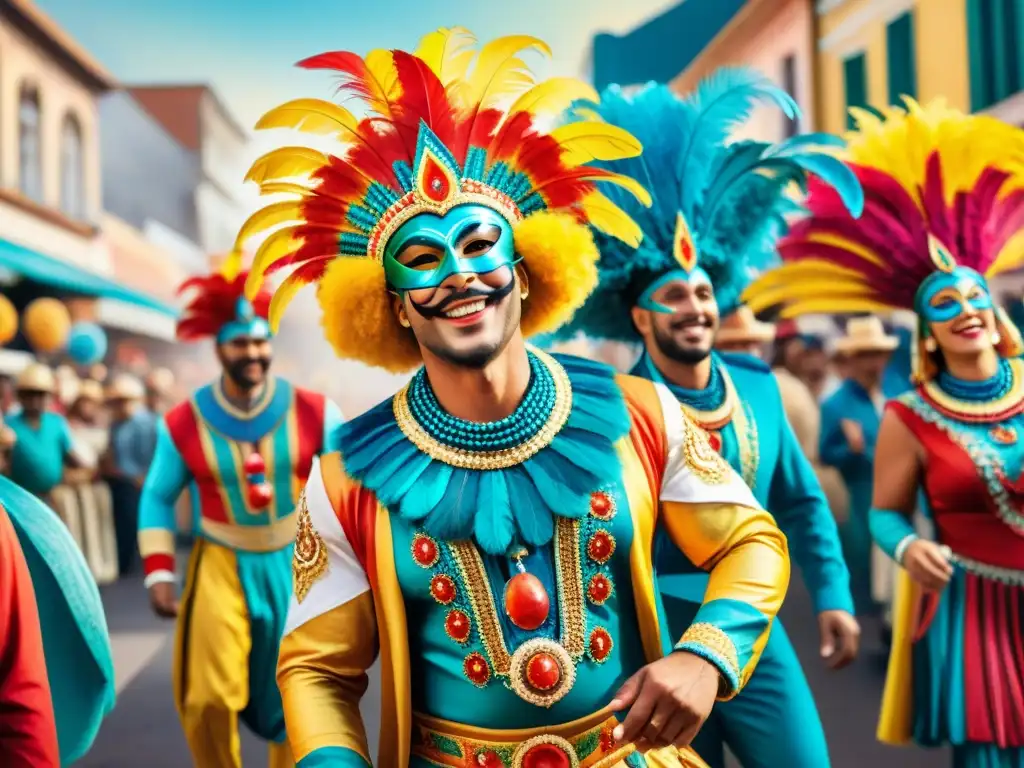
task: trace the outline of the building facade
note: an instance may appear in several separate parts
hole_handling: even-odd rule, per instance
[[[825,130],[839,132],[850,126],[849,107],[875,107],[899,103],[903,94],[925,102],[942,97],[952,107],[969,112],[987,112],[1015,124],[1024,125],[1024,0],[817,0],[819,61],[817,87],[820,126]]]

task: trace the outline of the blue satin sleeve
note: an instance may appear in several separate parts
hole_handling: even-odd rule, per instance
[[[175,570],[175,506],[179,497],[191,478],[191,474],[171,437],[165,422],[161,420],[156,429],[156,446],[152,463],[146,476],[139,504],[139,520],[138,543],[148,587],[151,579],[168,580],[172,578]]]
[[[344,420],[341,410],[333,401],[326,399],[325,403],[322,444],[322,454],[336,452],[340,450],[340,435]]]
[[[296,768],[372,768],[371,764],[353,750],[341,747],[324,747],[315,750],[297,762]]]
[[[854,608],[850,585],[850,575],[844,560],[836,523],[813,468],[807,459],[788,421],[783,416],[780,440],[780,453],[769,491],[767,507],[788,539],[791,553],[800,569],[811,594],[816,612],[841,610],[853,613]]]
[[[872,537],[877,545],[891,558],[899,562],[902,557],[901,544],[905,547],[905,542],[913,540],[917,535],[910,518],[906,514],[893,510],[874,508],[869,511],[869,524]]]

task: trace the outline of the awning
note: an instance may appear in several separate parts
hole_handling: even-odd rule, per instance
[[[24,278],[64,291],[115,300],[145,308],[173,317],[178,314],[175,307],[140,292],[132,290],[108,278],[0,238],[0,270],[6,270]]]

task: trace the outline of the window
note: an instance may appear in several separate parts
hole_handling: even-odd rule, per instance
[[[898,105],[902,103],[902,96],[917,97],[917,91],[913,11],[908,11],[891,22],[886,29],[888,71],[887,75],[889,103]]]
[[[849,109],[853,107],[867,108],[867,80],[866,55],[862,53],[847,59],[843,62],[844,76],[845,101],[847,112],[847,127],[851,129],[855,127],[855,120],[849,113]]]
[[[783,88],[793,99],[799,103],[797,95],[796,70],[796,59],[795,55],[789,54],[783,60],[783,72],[782,76],[783,84]],[[791,118],[784,115],[783,138],[789,138],[798,134],[800,129],[799,122],[799,117],[795,117]]]
[[[1024,54],[1020,51],[1024,41],[1024,0],[968,0],[967,7],[971,103],[972,110],[976,111],[985,109],[1024,88]]]
[[[84,177],[82,135],[80,124],[75,116],[69,113],[65,116],[61,130],[61,210],[71,218],[82,220],[86,218],[84,194]]]
[[[40,120],[40,103],[38,89],[23,85],[20,95],[19,106],[19,189],[27,197],[38,202],[42,201],[43,192],[42,185]]]

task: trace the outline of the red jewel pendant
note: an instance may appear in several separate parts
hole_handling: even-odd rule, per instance
[[[245,460],[243,465],[244,471],[247,476],[264,474],[266,470],[265,461],[260,453],[253,451]]]
[[[539,578],[527,572],[521,561],[521,555],[516,560],[516,566],[520,571],[506,583],[504,598],[506,613],[514,625],[523,630],[531,631],[540,627],[548,617],[550,609],[550,598]]]
[[[263,509],[268,507],[273,497],[273,490],[270,484],[264,482],[250,485],[247,492],[249,504],[256,509]]]
[[[712,430],[707,432],[710,445],[715,452],[721,453],[722,445],[722,440],[720,432],[717,430]]]

